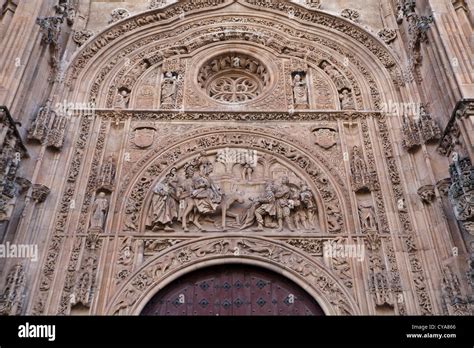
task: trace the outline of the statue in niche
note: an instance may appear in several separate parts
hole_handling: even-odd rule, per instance
[[[178,200],[176,187],[177,183],[176,168],[173,168],[166,176],[163,181],[157,184],[152,193],[154,193],[148,216],[147,223],[154,231],[162,229],[165,231],[172,232],[175,230],[170,226],[178,216],[178,207],[177,202]]]
[[[128,105],[130,97],[130,92],[128,89],[124,88],[120,89],[119,89],[115,99],[114,106],[114,108],[123,109],[129,108],[128,107]]]
[[[294,104],[296,109],[309,109],[308,88],[306,81],[305,75],[301,73],[296,73],[293,78],[292,86],[293,90]]]
[[[373,206],[371,205],[366,205],[360,204],[358,210],[359,210],[359,214],[362,232],[367,233],[365,232],[372,231],[377,231],[377,223]]]
[[[345,88],[341,91],[339,98],[340,98],[341,105],[341,109],[344,110],[351,110],[355,109],[355,104],[353,98],[352,93],[349,89]]]
[[[161,86],[161,105],[175,106],[175,101],[177,89],[177,76],[171,72],[165,72],[163,80]]]
[[[109,205],[108,201],[104,192],[100,192],[94,202],[92,211],[93,211],[90,224],[91,229],[103,230],[107,216],[108,212]]]

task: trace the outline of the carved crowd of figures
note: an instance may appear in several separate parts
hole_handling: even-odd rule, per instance
[[[256,197],[250,197],[247,203],[243,197],[245,193],[239,192],[224,192],[219,185],[211,176],[214,170],[214,164],[202,154],[184,166],[184,177],[179,177],[175,167],[153,188],[153,194],[146,219],[146,227],[155,231],[162,230],[171,232],[176,229],[172,226],[177,222],[181,222],[181,226],[184,231],[189,231],[188,225],[189,221],[200,230],[205,230],[199,221],[205,217],[209,218],[222,229],[226,230],[226,217],[234,220],[232,227],[242,230],[256,225],[255,230],[260,232],[266,228],[282,231],[285,223],[288,230],[318,228],[317,221],[317,207],[314,195],[306,184],[295,185],[291,183],[286,175],[280,179],[278,183],[272,180],[267,180],[263,194]],[[235,203],[244,208],[237,212],[229,211]],[[221,223],[215,219],[217,211],[220,212]],[[244,169],[245,177],[251,174]]]

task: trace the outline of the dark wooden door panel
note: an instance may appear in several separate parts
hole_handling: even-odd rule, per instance
[[[238,315],[242,316],[265,315],[324,315],[323,311],[314,299],[300,287],[277,273],[258,268],[240,265],[229,265],[225,266],[212,267],[193,272],[178,279],[154,296],[144,309],[141,315],[155,315],[164,316],[168,315],[191,316],[225,316]]]

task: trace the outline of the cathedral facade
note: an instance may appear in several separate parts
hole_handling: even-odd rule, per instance
[[[184,0],[180,1],[48,0],[3,0],[0,28],[1,35],[0,116],[1,120],[0,203],[0,314],[11,315],[473,315],[474,294],[474,150],[474,78],[472,46],[473,0],[299,0]]]

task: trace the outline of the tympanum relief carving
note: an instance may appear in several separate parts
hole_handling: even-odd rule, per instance
[[[168,171],[163,178],[154,184],[146,211],[145,230],[169,232],[208,231],[217,232],[231,230],[237,231],[248,230],[255,232],[263,231],[290,232],[297,230],[310,232],[321,231],[317,198],[317,194],[312,191],[307,183],[279,160],[270,155],[257,152],[256,150],[233,148],[222,148],[210,154],[203,153],[177,167]]]

